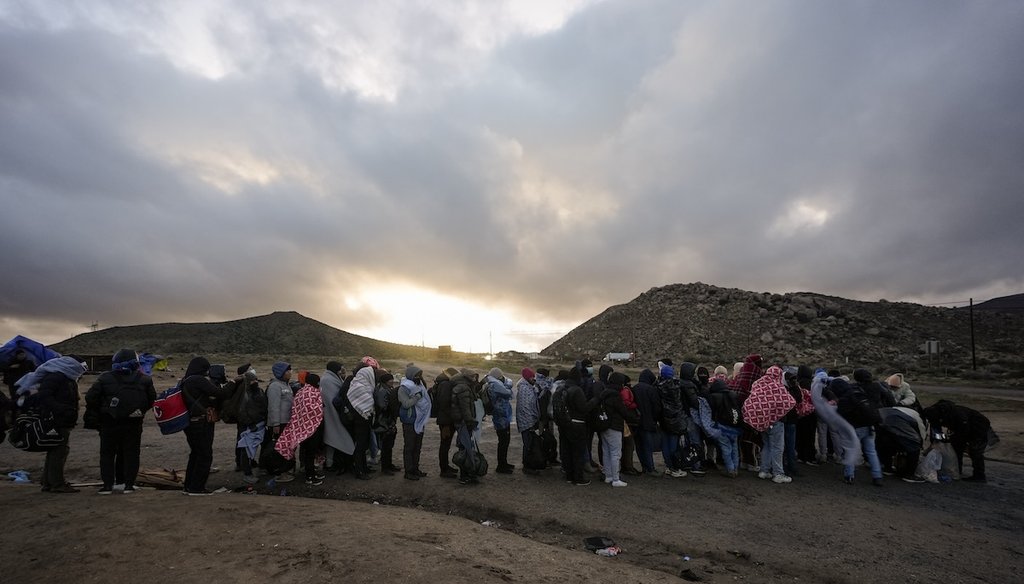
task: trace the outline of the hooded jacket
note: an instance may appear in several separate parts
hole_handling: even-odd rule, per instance
[[[422,376],[422,370],[414,365],[406,368],[406,375],[398,390],[398,399],[402,408],[413,410],[415,415],[413,424],[416,434],[422,434],[429,419],[431,408],[431,399],[421,376],[419,382],[415,381],[417,375]]]
[[[610,424],[609,429],[623,432],[625,423],[637,423],[639,416],[635,410],[629,410],[623,402],[621,391],[625,383],[625,375],[616,372],[611,374],[605,384],[605,388],[601,394],[600,399],[608,415]]]
[[[864,392],[873,405],[877,408],[886,407],[892,407],[896,406],[896,401],[891,391],[889,391],[887,386],[883,387],[882,383],[875,381],[873,376],[869,370],[861,368],[854,370],[854,381]]]
[[[632,388],[634,398],[639,416],[639,430],[649,432],[658,432],[658,423],[662,416],[662,404],[659,392],[655,386],[656,380],[654,373],[648,369],[644,369],[639,376],[639,381]]]
[[[538,383],[531,384],[525,377],[519,380],[516,386],[516,417],[517,427],[520,432],[528,430],[534,427],[540,419],[540,412],[538,395],[539,391]]]
[[[731,385],[732,389],[741,395],[741,399],[745,399],[750,393],[753,383],[759,379],[765,372],[762,368],[763,358],[758,354],[751,354],[746,357],[740,370],[732,380]]]
[[[680,380],[675,378],[664,378],[658,382],[658,390],[662,406],[661,428],[664,432],[675,435],[682,435],[687,432],[688,424],[686,411],[684,405]]]
[[[192,359],[187,367],[183,378],[179,385],[188,408],[190,416],[193,421],[202,421],[206,419],[207,408],[219,406],[219,400],[230,398],[233,386],[220,387],[212,382],[207,376],[210,369],[210,363],[206,358],[200,356]]]
[[[739,394],[730,388],[729,384],[725,380],[717,379],[711,382],[709,389],[709,403],[714,421],[721,425],[735,428],[740,426],[742,419],[740,406],[741,402]]]
[[[452,391],[453,385],[451,379],[443,373],[435,379],[435,384],[433,390],[434,407],[436,412],[436,423],[440,426],[450,426],[454,424],[451,408],[452,406]]]
[[[151,409],[157,395],[151,378],[137,370],[117,370],[102,373],[87,392],[85,398],[87,409],[99,413],[101,422],[107,424],[119,419],[129,418],[141,422],[146,411]],[[112,405],[115,396],[118,401],[117,405]]]
[[[341,421],[339,412],[333,405],[334,398],[338,396],[344,384],[344,380],[334,371],[327,369],[321,376],[320,389],[324,410],[324,443],[346,454],[352,454],[354,450],[354,441],[350,434]]]
[[[451,415],[454,424],[464,424],[471,430],[475,429],[477,425],[474,403],[477,399],[474,387],[476,383],[473,379],[474,373],[468,369],[464,369],[451,379],[452,386]]]
[[[268,411],[267,422],[268,427],[273,427],[286,425],[290,421],[294,397],[294,391],[289,383],[280,378],[285,372],[276,367],[273,369],[275,377],[269,384],[267,390]]]
[[[366,420],[370,420],[374,412],[374,390],[376,386],[375,369],[369,366],[364,366],[356,371],[350,384],[348,389],[347,396],[352,406],[360,416]]]
[[[29,376],[43,371],[38,380],[38,390],[32,402],[38,404],[42,414],[52,414],[57,428],[72,429],[78,422],[79,399],[78,380],[86,369],[70,358],[60,357],[68,360],[66,367],[63,362],[58,370],[46,368],[47,362],[38,369],[22,378],[23,381]]]
[[[753,383],[750,394],[744,402],[742,410],[743,419],[750,427],[759,432],[764,432],[773,424],[781,420],[789,410],[795,406],[795,401],[785,386],[783,370],[777,366],[771,366],[763,376]]]
[[[699,403],[697,398],[698,382],[696,375],[697,366],[693,363],[685,362],[680,365],[680,386],[682,394],[684,408],[688,409],[699,409]]]
[[[510,402],[512,394],[511,386],[506,384],[503,373],[498,379],[489,374],[484,380],[485,386],[484,390],[489,392],[492,409],[492,421],[496,430],[502,430],[510,428],[512,410]]]

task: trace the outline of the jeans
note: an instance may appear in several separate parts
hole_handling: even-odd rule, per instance
[[[122,480],[126,488],[134,485],[139,469],[141,436],[143,431],[142,418],[117,421],[110,419],[104,420],[100,430],[100,473],[104,489],[111,489],[117,480],[117,469],[119,462],[123,470]]]
[[[840,444],[839,435],[837,431],[831,429],[823,419],[819,416],[817,424],[818,452],[821,457],[827,456],[829,452],[828,445],[830,436],[833,447],[833,454],[836,459],[842,459],[843,453]]]
[[[523,443],[522,454],[522,464],[525,469],[528,455],[532,446],[532,441],[541,439],[531,430],[521,431],[522,445]]]
[[[855,428],[856,434],[860,442],[863,454],[870,466],[872,478],[877,479],[883,478],[879,458],[875,448],[874,431],[873,427],[867,426]],[[844,465],[844,477],[850,478],[854,478],[855,468],[853,465]]]
[[[656,431],[649,431],[639,430],[636,435],[637,453],[643,472],[652,472],[656,469],[653,457],[654,446],[660,442],[659,433]]]
[[[731,473],[738,471],[739,461],[739,449],[738,440],[740,432],[735,428],[719,425],[720,435],[717,440],[718,444],[726,471]]]
[[[784,456],[783,465],[784,471],[788,474],[795,474],[797,463],[797,446],[796,442],[797,436],[797,423],[784,423]]]
[[[213,448],[215,429],[215,424],[208,422],[204,419],[192,420],[184,431],[190,450],[188,459],[184,484],[184,489],[189,492],[200,492],[205,490],[213,459]]]
[[[450,450],[453,438],[456,433],[456,429],[454,425],[439,425],[440,437],[440,442],[438,448],[438,456],[440,471],[443,472],[456,470],[450,465]]]
[[[422,446],[423,437],[422,433],[416,433],[414,424],[402,423],[403,429],[403,460],[406,474],[417,474],[420,470],[419,466]]]
[[[601,432],[600,436],[604,457],[604,464],[603,466],[606,482],[619,481],[619,473],[622,450],[622,432],[614,429],[609,429]]]
[[[770,425],[767,431],[762,434],[763,443],[760,470],[773,475],[784,475],[783,460],[783,454],[785,438],[785,425],[781,420]]]
[[[666,433],[662,434],[662,456],[667,470],[676,470],[675,455],[678,449],[680,435],[670,433]]]

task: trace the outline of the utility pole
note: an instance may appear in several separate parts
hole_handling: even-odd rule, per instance
[[[969,309],[970,332],[972,359],[972,370],[977,370],[976,358],[975,335],[973,304],[973,298],[970,298]]]

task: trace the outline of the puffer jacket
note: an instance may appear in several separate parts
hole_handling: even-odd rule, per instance
[[[675,378],[660,380],[657,387],[661,399],[662,407],[662,415],[660,420],[661,428],[666,433],[677,435],[685,434],[688,426],[687,415],[684,407],[680,380]]]
[[[639,381],[632,388],[634,399],[640,416],[639,427],[640,431],[658,432],[658,424],[662,416],[662,404],[659,392],[655,385],[656,381],[654,373],[646,369],[639,375]]]
[[[681,393],[685,410],[694,409],[699,409],[698,394],[698,381],[696,377],[696,372],[697,366],[693,363],[685,362],[680,365],[680,374],[679,378]]]
[[[436,423],[440,426],[448,426],[456,424],[453,419],[451,408],[452,406],[452,396],[453,382],[445,375],[441,375],[435,381],[433,400],[436,413]]]
[[[510,401],[512,396],[511,385],[506,383],[504,379],[495,379],[488,375],[484,379],[485,386],[484,390],[489,392],[492,409],[491,417],[495,429],[507,430],[510,426],[512,414],[512,410]]]
[[[471,430],[476,428],[477,424],[474,407],[474,403],[477,398],[475,388],[476,383],[467,373],[461,373],[451,378],[452,388],[452,395],[450,411],[453,424],[464,424]]]
[[[205,357],[196,357],[191,360],[179,385],[193,421],[205,420],[208,407],[217,407],[221,400],[229,398],[234,387],[233,385],[222,387],[215,384],[207,376],[210,369],[210,362]]]

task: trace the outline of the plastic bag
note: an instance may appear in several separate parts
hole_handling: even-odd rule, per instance
[[[937,472],[942,468],[942,453],[933,448],[928,450],[925,456],[921,457],[917,468],[915,474],[923,478],[930,483],[938,483],[939,481]]]

